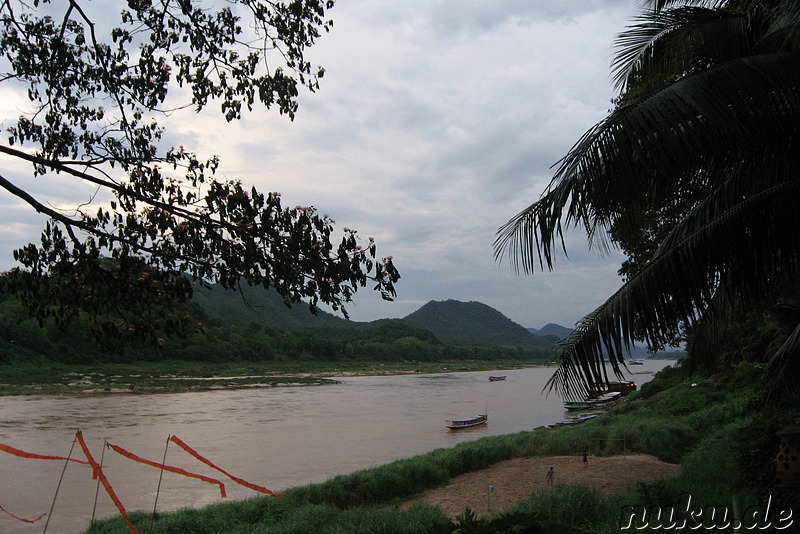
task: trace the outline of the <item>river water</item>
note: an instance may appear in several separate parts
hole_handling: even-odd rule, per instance
[[[169,394],[128,394],[0,397],[0,443],[31,453],[85,459],[74,435],[81,430],[95,459],[99,462],[122,503],[129,510],[153,510],[156,499],[159,512],[220,502],[218,486],[165,472],[158,491],[160,470],[131,461],[103,446],[107,441],[144,458],[161,464],[166,452],[166,464],[224,481],[230,501],[259,495],[204,465],[168,440],[173,434],[229,473],[276,492],[343,474],[487,436],[528,430],[564,419],[563,403],[557,396],[541,394],[553,368],[530,368],[521,370],[340,378],[337,385],[213,391]],[[102,487],[96,500],[97,482],[91,479],[91,468],[70,462],[29,459],[0,452],[0,507],[27,520],[48,512],[47,532],[61,534],[87,529],[96,502],[98,518],[118,513]],[[0,533],[42,533],[47,518],[31,524],[23,523],[0,511]],[[445,429],[446,419],[469,417],[488,410],[489,424],[455,432]],[[645,361],[644,365],[631,366],[630,378],[642,385],[669,361]],[[489,382],[488,375],[507,375],[506,381]]]

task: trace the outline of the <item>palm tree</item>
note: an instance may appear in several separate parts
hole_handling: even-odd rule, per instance
[[[608,380],[604,358],[608,359],[615,374],[620,375],[624,364],[624,349],[631,344],[638,329],[653,346],[665,341],[679,324],[692,325],[709,319],[723,301],[746,304],[794,272],[800,258],[800,59],[800,3],[793,0],[703,2],[656,0],[617,40],[618,54],[613,66],[621,98],[607,118],[588,131],[564,157],[544,195],[499,229],[494,251],[498,261],[508,256],[515,269],[530,273],[538,266],[552,269],[554,249],[563,243],[563,229],[583,226],[593,244],[620,245],[615,236],[630,232],[643,232],[644,222],[670,212],[672,222],[661,219],[661,231],[652,234],[654,251],[628,277],[622,288],[578,323],[575,331],[560,343],[555,354],[560,367],[548,384],[562,395],[575,395]],[[770,367],[778,373],[800,346],[799,324],[791,337],[771,356]]]

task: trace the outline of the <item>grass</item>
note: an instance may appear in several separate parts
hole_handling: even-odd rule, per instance
[[[318,505],[293,501],[292,499],[260,498],[234,503],[210,506],[200,511],[184,510],[160,516],[154,520],[149,514],[134,513],[129,516],[142,534],[186,534],[190,533],[263,534],[348,534],[356,532],[380,534],[394,534],[447,533],[452,532],[452,524],[439,509],[428,506],[420,506],[407,511],[368,509],[353,511],[343,510],[331,505]],[[120,517],[96,523],[87,533],[96,534],[110,534],[129,531]]]
[[[284,498],[261,498],[160,515],[155,521],[147,514],[132,515],[141,532],[211,534],[320,532],[325,533],[510,533],[523,532],[604,533],[619,532],[621,513],[626,506],[654,507],[678,503],[687,495],[702,506],[730,506],[735,499],[757,502],[768,494],[774,496],[774,508],[789,507],[798,501],[797,491],[773,488],[775,444],[774,431],[800,415],[796,405],[774,409],[761,400],[756,380],[741,378],[753,369],[740,369],[736,374],[718,382],[699,385],[670,371],[623,405],[598,418],[576,426],[489,437],[331,479],[325,482],[289,489]],[[559,486],[547,492],[538,492],[505,512],[478,517],[467,510],[455,523],[444,516],[440,509],[424,506],[401,512],[396,506],[426,489],[440,486],[456,475],[485,468],[500,461],[517,457],[578,454],[590,443],[593,455],[619,454],[619,442],[595,441],[591,438],[624,439],[627,451],[651,454],[663,460],[682,464],[678,477],[636,485],[625,494],[606,496],[581,486]],[[129,532],[118,518],[100,522],[92,532],[114,534]]]

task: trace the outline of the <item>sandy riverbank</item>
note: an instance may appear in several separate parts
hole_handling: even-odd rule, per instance
[[[584,467],[581,456],[566,456],[519,458],[501,462],[489,468],[461,475],[452,479],[448,485],[426,491],[421,495],[403,504],[402,508],[408,508],[419,502],[423,502],[439,506],[451,517],[455,518],[468,507],[478,514],[505,510],[537,491],[547,491],[546,474],[550,466],[554,467],[555,484],[584,484],[607,494],[619,492],[636,483],[671,477],[678,473],[680,466],[659,461],[653,455],[633,455],[609,457],[588,457],[588,465]],[[489,486],[495,488],[486,499]]]

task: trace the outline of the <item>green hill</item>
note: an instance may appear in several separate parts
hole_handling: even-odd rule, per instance
[[[301,303],[288,307],[277,292],[257,287],[244,286],[240,291],[226,290],[220,286],[214,285],[211,289],[203,288],[196,288],[192,300],[203,308],[208,316],[224,322],[229,322],[245,325],[253,323],[275,326],[293,326],[297,327],[324,326],[350,328],[360,327],[364,324],[350,321],[318,309],[316,315],[311,313],[309,305]]]
[[[520,325],[512,321],[497,310],[480,302],[464,302],[453,300],[445,301],[430,301],[415,312],[403,318],[404,322],[424,328],[430,331],[444,343],[471,345],[504,346],[521,345],[546,349],[552,346],[551,342],[533,334]]]
[[[191,301],[178,307],[198,328],[191,328],[185,337],[169,336],[159,340],[158,347],[133,343],[107,351],[94,340],[88,321],[82,317],[63,330],[50,323],[40,329],[15,298],[0,299],[0,363],[23,362],[41,356],[53,361],[74,364],[145,361],[168,359],[211,362],[240,361],[358,360],[387,361],[494,360],[498,359],[543,360],[549,356],[552,346],[551,340],[535,336],[494,309],[480,302],[432,301],[403,319],[385,319],[369,322],[350,321],[323,311],[312,315],[307,304],[300,303],[288,308],[276,292],[246,286],[241,292],[198,287]]]
[[[317,315],[313,315],[306,304],[297,304],[287,307],[276,293],[258,288],[244,287],[241,293],[216,287],[210,290],[201,288],[195,291],[193,301],[202,307],[207,315],[223,323],[249,324],[307,329],[324,327],[332,329],[339,328],[369,332],[369,338],[373,340],[385,337],[384,341],[395,341],[400,322],[416,329],[413,335],[402,337],[413,337],[428,342],[464,345],[509,346],[519,345],[546,349],[551,347],[554,339],[534,335],[493,308],[480,302],[442,301],[431,301],[416,311],[401,319],[386,319],[369,322],[350,321],[320,310]],[[559,326],[550,324],[546,328]]]

